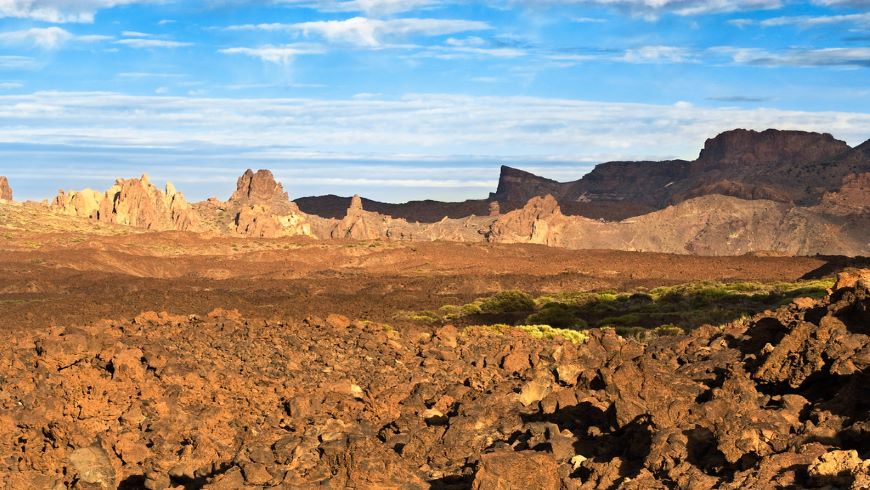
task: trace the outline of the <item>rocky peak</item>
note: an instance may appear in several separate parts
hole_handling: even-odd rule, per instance
[[[799,131],[769,129],[762,132],[743,129],[737,129],[722,133],[715,137],[707,140],[698,160],[703,166],[734,165],[794,164],[812,163],[835,158],[852,150],[844,141],[837,140],[830,134]]]
[[[529,200],[524,207],[499,216],[493,223],[485,234],[487,240],[493,242],[505,242],[512,243],[521,242],[543,244],[554,246],[558,245],[561,235],[561,228],[564,223],[564,218],[557,200],[551,195],[537,196]]]
[[[271,171],[262,169],[254,173],[250,168],[237,180],[237,188],[230,200],[236,202],[244,202],[253,204],[270,205],[280,202],[284,203],[289,201],[287,193],[283,191],[283,186],[276,181]]]
[[[496,193],[490,195],[490,199],[497,200],[504,202],[525,202],[533,197],[551,194],[558,195],[562,187],[562,185],[556,181],[537,176],[531,173],[521,170],[506,166],[502,166],[498,186]]]
[[[3,176],[0,176],[0,200],[12,201],[13,197],[13,194],[7,178]]]
[[[349,212],[352,211],[362,211],[363,209],[363,205],[361,197],[359,195],[355,195],[351,198],[351,202],[349,206]]]

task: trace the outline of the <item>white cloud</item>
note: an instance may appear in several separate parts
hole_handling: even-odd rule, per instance
[[[0,82],[0,90],[8,90],[22,88],[24,85],[20,82],[10,82],[6,81],[4,82]]]
[[[601,23],[607,23],[606,19],[589,17],[575,17],[570,20],[576,23],[596,24]]]
[[[543,5],[600,5],[612,7],[624,12],[652,20],[658,18],[661,14],[670,13],[685,16],[727,12],[775,9],[782,6],[782,0],[541,0],[534,4]],[[521,4],[527,3],[521,0],[513,0],[508,3]],[[495,0],[496,4],[506,2]]]
[[[757,48],[715,47],[710,49],[711,53],[722,54],[730,57],[733,63],[766,66],[790,66],[809,67],[832,66],[870,67],[870,48],[807,48],[801,49],[797,48],[779,52],[775,52]]]
[[[110,36],[96,35],[75,35],[64,29],[57,27],[49,27],[45,28],[33,28],[15,31],[0,32],[0,44],[7,45],[12,45],[33,47],[50,50],[59,48],[65,44],[72,41],[83,42],[99,42],[112,39]]]
[[[222,49],[218,52],[225,54],[235,54],[258,58],[263,61],[276,64],[287,65],[291,63],[297,56],[322,53],[323,49],[319,46],[308,44],[296,44],[294,45],[285,45],[281,46],[267,45],[253,48],[245,47],[237,47]]]
[[[128,37],[151,37],[151,34],[135,31],[123,31],[121,36]]]
[[[813,0],[813,3],[820,5],[829,6],[842,6],[856,8],[866,8],[870,7],[870,0]]]
[[[315,35],[334,42],[343,42],[366,47],[381,47],[386,39],[418,35],[435,36],[471,31],[487,30],[492,28],[488,23],[478,21],[443,19],[406,18],[385,20],[362,17],[356,17],[344,20],[315,21],[291,24],[280,23],[232,26],[229,30],[251,30],[299,32],[306,36]]]
[[[870,13],[862,13],[860,14],[837,15],[817,16],[784,16],[767,19],[760,22],[760,25],[767,27],[772,26],[795,25],[802,27],[812,27],[843,23],[854,23],[862,25],[870,25]]]
[[[313,8],[325,12],[361,12],[369,15],[378,16],[391,15],[435,7],[445,4],[445,0],[277,0],[280,4]]]
[[[39,65],[35,59],[31,57],[14,55],[0,55],[0,70],[28,70],[37,68]]]
[[[655,46],[644,46],[627,50],[620,60],[630,63],[683,63],[692,61],[693,57],[692,53],[689,49],[681,47],[653,45]]]
[[[160,2],[162,0],[0,0],[0,17],[7,17],[28,18],[41,21],[57,23],[74,22],[93,22],[96,12],[102,9],[131,4]]]
[[[870,133],[870,114],[839,112],[814,112],[759,108],[713,108],[683,104],[638,104],[535,97],[493,97],[429,94],[415,94],[398,98],[378,97],[344,99],[290,98],[228,98],[136,96],[111,93],[78,93],[46,92],[23,95],[0,95],[0,143],[112,148],[125,152],[155,150],[217,155],[224,161],[319,161],[340,157],[361,160],[413,161],[446,159],[465,154],[471,159],[499,158],[547,161],[599,161],[628,158],[695,157],[706,138],[736,127],[796,129],[830,132],[854,145],[863,142]]]
[[[160,39],[142,38],[127,38],[115,41],[116,44],[124,45],[129,47],[138,49],[161,48],[173,48],[191,46],[191,43]]]
[[[29,45],[45,49],[54,49],[64,44],[74,37],[71,33],[63,29],[56,27],[49,27],[47,28],[33,28],[24,30],[14,31],[0,32],[0,44],[12,45]]]

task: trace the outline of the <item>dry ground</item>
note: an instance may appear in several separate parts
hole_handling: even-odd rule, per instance
[[[435,242],[425,243],[318,241],[303,239],[236,239],[175,232],[143,233],[116,226],[94,225],[76,220],[35,225],[20,219],[0,228],[0,327],[4,330],[60,324],[86,324],[99,319],[130,317],[147,310],[167,311],[177,314],[204,314],[215,308],[238,309],[247,317],[301,319],[309,315],[343,314],[353,318],[392,322],[397,311],[434,308],[449,303],[460,304],[482,295],[508,289],[520,289],[533,293],[650,287],[702,280],[739,281],[788,281],[829,273],[848,260],[816,257],[702,257],[607,251],[570,251],[531,245],[499,245]]]

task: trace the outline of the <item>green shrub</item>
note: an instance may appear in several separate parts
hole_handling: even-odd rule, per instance
[[[588,326],[585,321],[577,317],[575,310],[570,306],[558,303],[550,303],[545,305],[542,309],[530,315],[526,318],[525,323],[530,325],[541,324],[548,325],[559,328],[565,328],[569,327],[580,328],[585,328]]]
[[[534,311],[535,307],[534,299],[528,294],[518,291],[505,291],[494,295],[481,301],[479,307],[481,312],[491,314],[520,313]]]
[[[577,344],[585,343],[589,338],[588,332],[578,330],[554,328],[548,325],[524,325],[517,328],[526,332],[534,338],[543,339],[553,339],[557,337],[561,337],[568,341]]]

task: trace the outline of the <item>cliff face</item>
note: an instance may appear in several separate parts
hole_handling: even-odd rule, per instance
[[[736,129],[707,140],[697,162],[696,169],[729,167],[736,166],[801,165],[822,161],[829,161],[853,150],[844,142],[835,139],[833,135],[799,131],[784,131],[771,129],[761,132],[742,129]]]
[[[540,177],[528,172],[502,165],[497,189],[495,193],[490,194],[490,199],[505,202],[526,202],[530,199],[537,196],[554,195],[559,196],[562,192],[563,184],[552,180]]]
[[[503,167],[497,193],[490,195],[491,199],[499,199],[507,209],[515,209],[531,197],[549,194],[555,197],[566,214],[617,220],[649,213],[690,199],[711,195],[725,195],[748,200],[760,199],[810,206],[820,203],[824,195],[838,190],[846,176],[870,171],[870,141],[854,149],[829,134],[794,131],[769,130],[761,132],[739,129],[723,133],[707,141],[697,160],[690,162],[678,160],[658,162],[609,162],[598,165],[588,174],[578,181],[562,183],[551,181],[520,170]]]
[[[151,230],[202,231],[199,217],[181,193],[177,191],[171,183],[167,183],[165,190],[161,191],[151,183],[146,175],[138,179],[118,179],[110,189],[102,193],[88,189],[81,191],[66,192],[61,190],[52,203],[52,208],[59,213],[74,216],[85,217],[108,223],[113,223]]]

